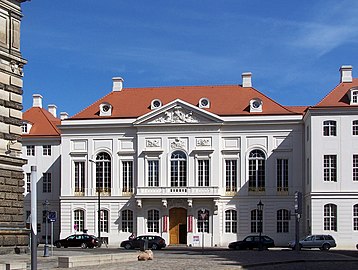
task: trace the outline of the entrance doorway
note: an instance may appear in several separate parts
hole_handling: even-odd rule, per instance
[[[169,226],[170,240],[170,244],[174,245],[177,244],[187,244],[187,210],[183,208],[173,208],[169,210]]]

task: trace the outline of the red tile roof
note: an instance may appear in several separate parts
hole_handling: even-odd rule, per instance
[[[86,119],[107,118],[99,115],[99,105],[103,103],[108,103],[112,105],[112,115],[108,118],[136,118],[151,111],[150,107],[153,99],[160,99],[163,105],[167,104],[176,99],[180,99],[193,105],[197,106],[200,99],[204,97],[210,99],[210,108],[204,109],[219,116],[259,115],[296,114],[302,114],[303,110],[296,110],[290,109],[279,104],[253,88],[245,88],[239,85],[224,85],[222,86],[188,86],[136,88],[123,88],[122,91],[111,92],[71,118],[69,119]],[[249,113],[249,105],[250,99],[258,98],[263,101],[263,112]]]
[[[60,132],[56,125],[60,125],[61,120],[59,118],[55,118],[51,113],[44,109],[39,107],[32,107],[23,114],[23,120],[28,122],[32,124],[29,134],[25,134],[21,135],[25,138],[30,137],[60,137]]]
[[[358,105],[350,105],[350,103],[349,98],[347,94],[349,90],[353,87],[358,87],[358,78],[354,78],[351,83],[342,83],[338,84],[335,88],[322,99],[317,105],[313,106],[313,108],[326,107],[343,107],[354,106],[358,106]]]

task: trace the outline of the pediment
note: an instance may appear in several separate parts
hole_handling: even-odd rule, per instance
[[[176,125],[193,124],[203,124],[218,123],[222,123],[223,121],[219,116],[197,107],[179,99],[177,99],[163,106],[159,109],[155,110],[137,118],[133,125],[155,125],[172,124]]]

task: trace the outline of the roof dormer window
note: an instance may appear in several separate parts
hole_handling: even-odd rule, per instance
[[[350,89],[349,96],[350,101],[350,105],[358,105],[358,89],[357,87],[353,87],[355,88]]]
[[[22,126],[22,133],[25,134],[29,134],[30,130],[32,126],[31,124],[27,122],[23,122],[21,128]]]
[[[111,104],[107,103],[104,103],[100,104],[100,116],[111,116],[112,111],[112,107]]]
[[[199,108],[210,108],[210,100],[207,98],[201,98],[199,101]]]
[[[250,112],[262,112],[262,105],[263,103],[261,99],[257,98],[250,100]]]
[[[162,102],[158,99],[154,99],[153,101],[152,99],[151,105],[151,109],[154,110],[160,108],[162,106]]]

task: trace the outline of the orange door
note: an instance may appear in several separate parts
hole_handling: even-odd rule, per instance
[[[187,210],[183,208],[171,208],[169,212],[169,226],[170,240],[170,244],[186,244],[181,242],[185,241],[183,240],[184,238],[186,243],[186,235],[179,235],[182,234],[186,233],[186,231],[180,230],[180,227],[186,226],[186,224]]]

